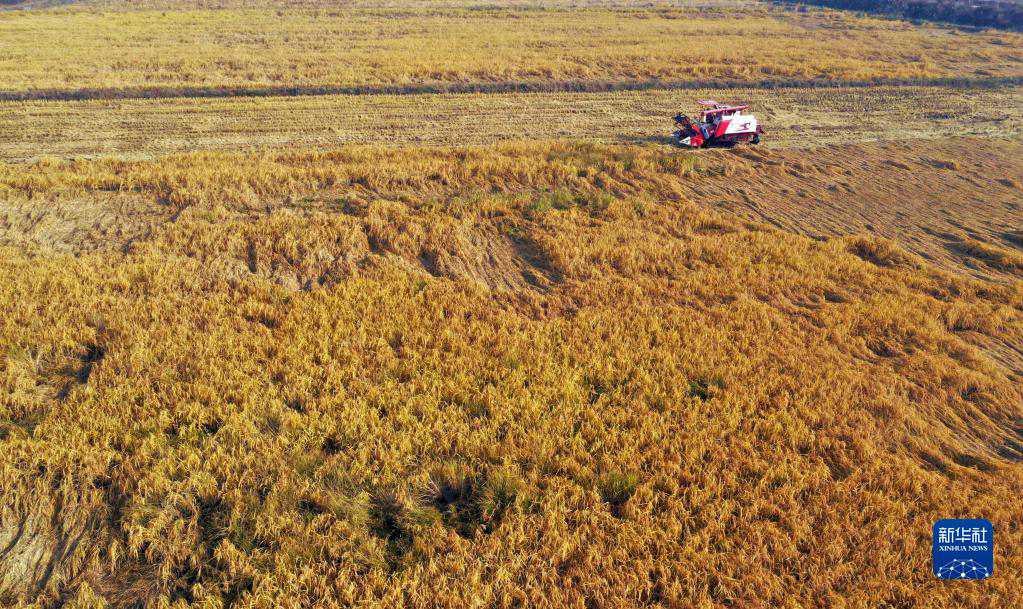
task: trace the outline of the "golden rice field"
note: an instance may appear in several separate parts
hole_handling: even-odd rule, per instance
[[[713,79],[771,81],[1019,77],[1023,66],[1023,34],[990,31],[974,32],[817,10],[804,13],[758,4],[723,8],[607,8],[565,9],[471,8],[337,9],[112,10],[84,7],[0,12],[0,80],[2,93],[82,95],[97,91],[139,90],[140,94],[194,88],[211,91],[250,87],[413,87],[433,83],[535,83],[562,86],[567,82],[639,80],[706,81]]]
[[[68,4],[38,0],[30,10],[0,11],[0,114],[0,609],[494,608],[655,609],[1016,608],[1023,589],[1023,36],[733,0],[511,0],[500,4],[467,0],[89,0]],[[767,130],[762,146],[692,152],[666,145],[672,115],[704,98],[750,101]],[[940,581],[931,573],[931,527],[945,517],[987,518],[996,528],[996,574],[984,581]]]
[[[0,158],[8,160],[34,159],[43,156],[73,157],[107,155],[138,159],[191,150],[246,150],[271,148],[328,149],[351,144],[398,145],[483,145],[497,141],[566,139],[627,143],[665,143],[673,125],[670,118],[676,111],[694,112],[694,99],[747,99],[767,126],[764,147],[809,147],[865,141],[989,135],[1014,137],[1023,134],[1023,87],[956,88],[932,87],[831,87],[762,89],[758,88],[624,91],[592,93],[542,93],[309,96],[303,97],[241,97],[221,99],[176,99],[0,102]]]
[[[660,148],[563,142],[464,148],[350,148],[334,152],[190,153],[153,160],[44,161],[0,165],[0,194],[11,205],[90,210],[77,229],[97,239],[47,240],[29,214],[4,221],[32,239],[0,246],[0,341],[0,477],[4,484],[0,538],[0,599],[45,606],[702,607],[1015,606],[1023,586],[1023,360],[999,357],[990,345],[1023,345],[1023,282],[980,280],[938,269],[893,242],[868,235],[815,240],[707,209],[686,194],[701,180],[714,185],[728,178],[710,158]],[[930,575],[930,525],[949,514],[985,517],[998,524],[997,576],[963,586]],[[942,173],[967,172],[972,150],[998,151],[981,140],[935,152],[920,143],[913,154],[940,157]],[[1019,163],[988,179],[988,189],[1019,186]],[[1011,245],[989,246],[1012,261]],[[819,149],[821,162],[844,153]]]

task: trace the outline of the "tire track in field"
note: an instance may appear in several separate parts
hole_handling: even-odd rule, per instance
[[[0,92],[0,102],[37,101],[74,101],[136,99],[326,96],[466,94],[537,93],[593,93],[627,91],[672,90],[689,90],[715,88],[744,88],[767,89],[796,88],[829,88],[900,87],[929,86],[955,88],[991,89],[1023,84],[1023,76],[1005,77],[979,77],[857,80],[783,79],[746,80],[742,79],[632,80],[565,80],[549,81],[449,82],[398,84],[290,86],[244,86],[218,87],[196,86],[158,86],[107,88],[36,89]]]

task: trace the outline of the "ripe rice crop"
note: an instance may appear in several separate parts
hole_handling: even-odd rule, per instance
[[[692,204],[685,186],[715,171],[694,156],[648,147],[555,142],[440,149],[356,148],[326,152],[192,153],[145,161],[45,159],[31,164],[0,164],[0,197],[7,203],[43,210],[96,204],[114,219],[97,227],[88,217],[77,230],[106,237],[103,243],[38,239],[36,220],[19,225],[27,244],[0,246],[0,512],[0,600],[52,606],[186,606],[557,607],[1014,606],[1023,585],[1023,519],[1017,492],[1023,482],[1023,362],[1001,358],[997,345],[1023,345],[1023,284],[953,276],[876,237],[809,239]],[[953,513],[989,518],[998,530],[998,575],[978,586],[947,585],[929,574],[929,534],[934,521]]]
[[[0,606],[21,608],[589,607],[1015,607],[1023,589],[1023,235],[1020,231],[1022,37],[734,0],[628,2],[516,0],[498,6],[467,0],[209,0],[94,0],[51,9],[39,0],[30,11],[0,11],[0,124]],[[685,152],[665,145],[671,114],[704,97],[751,101],[768,130],[764,146]],[[988,518],[997,530],[997,575],[977,586],[937,581],[928,565],[933,521],[953,515]]]
[[[1022,37],[1014,33],[969,32],[821,11],[805,14],[757,5],[722,10],[666,8],[626,9],[598,8],[572,10],[496,8],[293,10],[243,9],[158,11],[75,8],[0,12],[0,37],[4,42],[4,61],[0,63],[0,81],[4,94],[76,96],[123,89],[141,95],[199,88],[213,92],[237,88],[345,86],[370,90],[381,85],[413,88],[429,83],[543,83],[638,80],[815,80],[830,81],[1020,76]]]

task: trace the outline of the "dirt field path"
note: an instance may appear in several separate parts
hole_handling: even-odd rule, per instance
[[[605,141],[666,143],[674,111],[692,109],[697,99],[750,100],[768,131],[767,147],[807,147],[868,141],[972,135],[1016,136],[1023,132],[1023,86],[975,89],[944,87],[829,87],[825,88],[668,90],[589,93],[535,93],[229,98],[0,103],[0,159],[18,161],[51,154],[62,157],[116,155],[140,159],[180,151],[214,149],[241,150],[268,147],[330,148],[350,144],[415,145],[481,145],[503,140],[575,138]]]

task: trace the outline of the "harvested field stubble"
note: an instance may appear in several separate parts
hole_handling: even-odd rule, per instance
[[[1015,136],[1023,132],[1023,87],[968,88],[928,87],[836,87],[763,89],[747,88],[539,94],[326,96],[286,98],[184,99],[0,103],[0,159],[21,159],[49,155],[65,156],[113,154],[135,158],[190,150],[243,149],[273,147],[332,148],[350,143],[400,145],[481,145],[503,140],[570,138],[602,141],[667,143],[674,111],[691,112],[696,99],[749,100],[768,131],[763,144],[770,147],[807,147],[865,141],[979,135]]]
[[[964,272],[988,279],[1011,282],[1023,277],[1019,256],[1020,241],[1015,232],[1023,220],[1023,196],[1014,183],[1023,178],[1023,147],[1018,140],[972,138],[852,144],[805,150],[767,150],[759,147],[701,153],[701,165],[722,177],[690,183],[686,193],[712,206],[816,238],[868,234],[895,241],[901,248],[955,272]]]
[[[638,147],[540,142],[473,149],[354,149],[330,153],[192,154],[140,162],[106,160],[0,165],[0,197],[40,208],[82,199],[144,202],[156,209],[151,228],[110,237],[109,247],[35,240],[33,247],[0,246],[0,341],[0,479],[4,485],[0,527],[0,573],[51,565],[46,578],[0,579],[2,598],[126,606],[138,603],[438,607],[527,603],[533,606],[855,606],[1012,607],[1023,588],[1023,523],[1017,491],[1023,481],[1023,370],[988,353],[984,341],[1023,346],[1023,287],[942,272],[892,245],[861,239],[809,239],[692,205],[682,184],[701,177],[693,156]],[[998,575],[980,586],[951,586],[933,579],[928,565],[931,524],[950,513],[989,518],[998,530]]]

